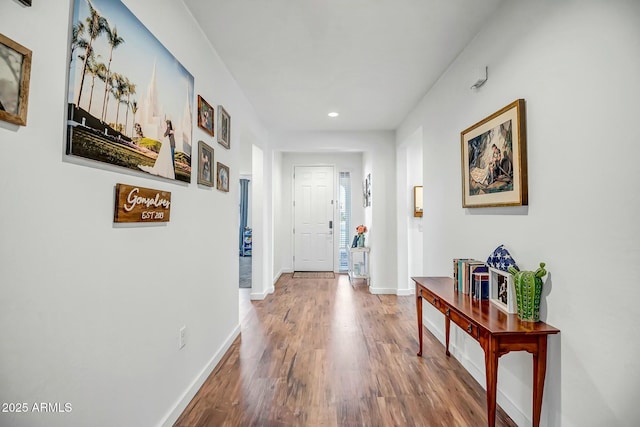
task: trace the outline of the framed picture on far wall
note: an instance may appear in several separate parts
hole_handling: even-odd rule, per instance
[[[371,206],[371,174],[368,174],[363,184],[363,207],[367,207]]]
[[[32,58],[32,51],[5,36],[0,33],[0,58],[4,59],[0,63],[0,119],[7,122],[18,125],[26,126],[31,64]]]
[[[219,162],[217,164],[217,189],[224,192],[229,192],[229,167]]]
[[[218,107],[219,124],[218,122],[218,142],[224,147],[228,149],[230,148],[230,117],[226,110],[220,105]]]
[[[198,148],[198,183],[206,186],[213,187],[214,185],[214,173],[213,169],[214,153],[214,149],[202,141],[198,141]]]
[[[525,99],[518,99],[472,126],[461,132],[462,202],[464,208],[504,206],[520,206],[528,204],[525,113]]]
[[[214,120],[215,120],[213,107],[208,103],[198,94],[198,126],[212,136],[214,136]]]

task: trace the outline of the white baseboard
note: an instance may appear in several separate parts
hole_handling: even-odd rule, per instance
[[[273,281],[273,285],[275,285],[282,275],[287,273],[291,273],[295,272],[291,269],[287,268],[282,268],[276,275]]]
[[[479,366],[465,354],[453,344],[454,340],[450,340],[450,352],[472,376],[486,392],[486,377],[485,370]],[[498,388],[496,397],[497,403],[517,425],[531,425],[532,421],[524,413],[503,391]],[[444,330],[440,327],[438,327],[427,318],[423,317],[423,322],[429,331],[445,346],[445,341]]]
[[[268,289],[260,293],[255,292],[251,292],[250,295],[250,300],[264,300],[269,293],[270,293]]]
[[[369,286],[369,292],[372,294],[388,294],[402,296],[407,296],[415,294],[415,290],[411,289],[401,289],[401,290],[394,288],[377,288]]]
[[[178,400],[174,406],[164,418],[160,425],[163,427],[171,427],[189,404],[197,392],[228,350],[240,333],[240,325],[238,324],[227,338],[223,344],[210,360],[191,384]]]
[[[372,294],[387,294],[396,295],[398,289],[394,288],[375,288],[370,286],[368,291]]]
[[[272,284],[275,285],[279,279],[282,275],[283,274],[283,270],[281,269],[276,275],[274,279],[273,280]]]

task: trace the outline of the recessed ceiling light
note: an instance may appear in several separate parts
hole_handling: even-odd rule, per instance
[[[331,112],[327,114],[329,115],[327,116],[334,118],[340,115],[339,114],[338,112]]]

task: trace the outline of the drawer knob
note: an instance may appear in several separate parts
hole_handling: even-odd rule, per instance
[[[472,324],[469,324],[467,329],[468,333],[472,333],[473,327],[472,329]]]
[[[450,308],[447,307],[446,310],[446,316],[449,316],[450,314]]]
[[[437,298],[433,298],[432,303],[434,306],[437,302]]]

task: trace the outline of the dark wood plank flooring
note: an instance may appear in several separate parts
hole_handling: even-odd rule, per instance
[[[177,421],[175,427],[253,426],[486,426],[486,400],[484,390],[453,357],[446,357],[442,344],[426,330],[423,357],[416,357],[418,347],[414,296],[371,295],[363,285],[352,287],[344,274],[332,279],[296,279],[284,274],[277,284],[275,293],[263,301],[255,301],[242,322],[241,333]],[[515,423],[499,408],[497,412],[497,427],[515,427]]]

